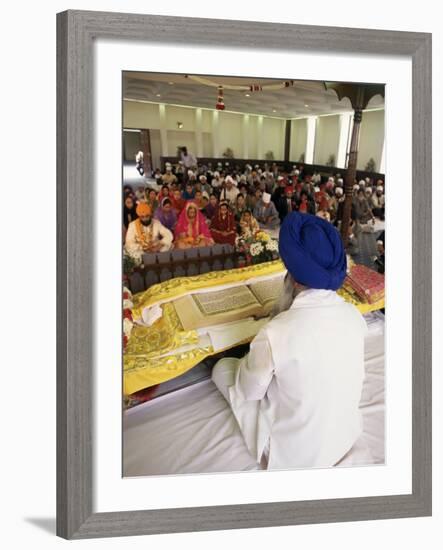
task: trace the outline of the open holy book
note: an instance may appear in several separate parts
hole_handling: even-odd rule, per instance
[[[184,330],[191,330],[239,320],[252,316],[264,317],[269,315],[275,302],[279,296],[282,289],[283,281],[283,276],[251,284],[215,291],[192,294],[176,299],[173,303]]]

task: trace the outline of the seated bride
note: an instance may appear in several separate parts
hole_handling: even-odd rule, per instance
[[[256,233],[260,232],[260,228],[258,222],[253,216],[251,210],[245,210],[241,216],[240,223],[240,237],[244,239],[250,239],[254,237]]]
[[[214,243],[210,231],[203,215],[194,202],[189,201],[180,214],[175,229],[175,247],[179,249],[185,249],[195,247],[212,246]]]

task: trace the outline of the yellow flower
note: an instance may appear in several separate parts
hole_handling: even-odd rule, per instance
[[[257,233],[256,238],[261,241],[266,242],[267,242],[270,240],[270,236],[266,233],[262,231],[261,231]]]

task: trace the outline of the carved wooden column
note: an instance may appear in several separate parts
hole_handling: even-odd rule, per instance
[[[341,225],[341,234],[344,246],[348,246],[349,230],[351,216],[353,189],[354,182],[356,175],[359,137],[363,111],[367,106],[371,98],[376,95],[382,95],[384,98],[384,85],[380,84],[358,84],[334,82],[325,82],[324,84],[326,89],[333,89],[341,101],[345,96],[349,99],[354,110],[354,121],[351,139],[348,161],[348,165],[345,180],[345,198],[343,214]]]
[[[354,108],[354,119],[348,161],[348,165],[345,180],[345,190],[344,188],[345,199],[341,227],[341,235],[345,248],[348,244],[349,234],[349,227],[351,219],[351,215],[353,195],[353,187],[356,175],[359,139],[362,117],[362,108]]]
[[[149,130],[141,130],[140,139],[141,148],[143,152],[144,172],[146,175],[150,173],[152,169],[151,148],[150,141]]]

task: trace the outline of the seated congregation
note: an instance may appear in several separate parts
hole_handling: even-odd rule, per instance
[[[162,252],[174,249],[185,249],[223,244],[237,246],[244,240],[252,239],[261,231],[277,237],[280,225],[288,214],[295,211],[319,216],[339,227],[343,214],[345,193],[343,180],[339,174],[327,176],[309,172],[295,165],[290,171],[284,171],[275,164],[269,166],[266,162],[263,167],[246,165],[243,170],[224,170],[220,163],[214,172],[211,167],[200,165],[192,170],[185,171],[179,162],[176,166],[166,162],[164,173],[157,169],[153,174],[156,183],[135,189],[125,184],[123,192],[123,231],[126,253],[139,262],[145,252]],[[384,181],[367,179],[354,182],[351,218],[351,235],[357,235],[363,226],[375,222],[375,216],[384,221]]]

